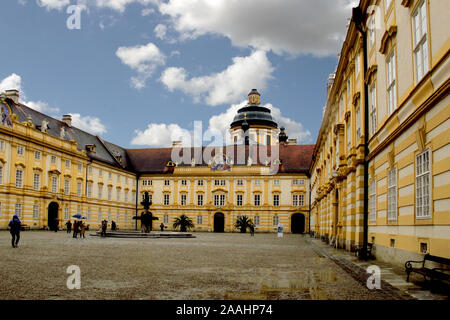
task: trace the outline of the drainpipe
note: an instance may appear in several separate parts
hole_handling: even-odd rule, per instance
[[[309,234],[311,237],[311,181],[311,177],[309,177],[309,213],[308,226]]]
[[[363,229],[363,246],[360,255],[360,260],[367,260],[368,229],[368,161],[367,161],[369,150],[368,151],[369,129],[369,113],[368,90],[368,85],[364,79],[365,84],[364,85],[364,163],[363,161],[364,169],[364,203],[363,207],[364,212]],[[364,16],[361,7],[353,8],[352,16],[352,20],[355,24],[356,29],[358,30],[362,37],[363,41],[364,58],[363,60],[364,66],[364,70],[363,74],[365,79],[367,72],[368,61],[367,56],[367,42],[366,31],[364,31]]]
[[[139,192],[138,187],[139,189],[139,184],[140,174],[137,174],[136,179],[136,185],[135,202],[135,218],[136,216],[135,223],[135,228],[136,232],[138,230],[137,228],[138,206]]]

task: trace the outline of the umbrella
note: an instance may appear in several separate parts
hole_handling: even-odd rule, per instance
[[[72,218],[81,219],[88,219],[86,217],[80,214],[76,214],[72,216]]]

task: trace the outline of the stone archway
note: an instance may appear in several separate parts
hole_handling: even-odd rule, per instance
[[[223,213],[219,212],[217,212],[214,216],[214,232],[222,232],[223,234],[225,227],[225,217]]]
[[[303,214],[299,213],[296,213],[291,216],[291,232],[295,234],[303,234],[305,231],[305,217]]]
[[[48,228],[51,230],[55,230],[55,229],[57,226],[56,219],[58,219],[58,216],[59,204],[55,202],[51,202],[48,207],[48,215],[47,220]]]

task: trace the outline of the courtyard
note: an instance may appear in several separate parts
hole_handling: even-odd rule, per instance
[[[307,236],[287,234],[281,239],[274,234],[256,234],[253,238],[249,234],[227,233],[195,233],[196,239],[120,239],[92,237],[87,232],[86,239],[75,239],[65,232],[33,231],[22,232],[18,249],[11,248],[9,231],[0,233],[0,255],[2,259],[0,271],[0,299],[130,299],[134,300],[147,299],[292,299],[300,300],[317,299],[387,299],[382,290],[368,290],[363,283],[357,281],[332,261],[316,253]],[[66,282],[70,275],[65,272],[70,265],[80,266],[81,274],[81,289],[67,289]]]

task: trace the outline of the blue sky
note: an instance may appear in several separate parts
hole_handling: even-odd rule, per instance
[[[350,17],[352,3],[348,0],[141,0],[1,0],[0,34],[3,40],[3,48],[0,52],[0,90],[15,88],[21,90],[21,101],[29,106],[58,118],[67,113],[73,114],[75,125],[124,147],[168,146],[173,134],[183,130],[192,130],[194,121],[202,121],[204,130],[225,130],[237,109],[245,102],[247,93],[257,87],[262,95],[262,104],[269,104],[280,124],[286,126],[288,135],[298,139],[298,143],[314,143],[320,126],[325,98],[327,77],[334,70],[345,33],[346,18]],[[82,5],[80,29],[68,29],[66,23],[70,15],[66,11],[70,5]]]

